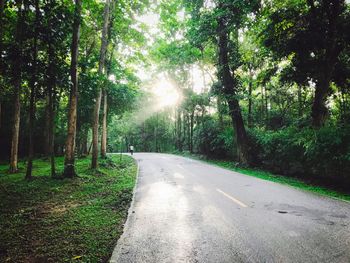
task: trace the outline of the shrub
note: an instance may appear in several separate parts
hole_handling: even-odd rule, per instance
[[[305,174],[317,176],[330,177],[345,177],[349,176],[350,168],[350,127],[343,127],[329,126],[316,130],[309,128],[299,129],[296,127],[292,126],[287,128],[282,128],[276,131],[268,131],[261,129],[257,129],[250,131],[251,137],[255,144],[259,145],[258,158],[263,167],[276,172],[289,175],[301,175]]]

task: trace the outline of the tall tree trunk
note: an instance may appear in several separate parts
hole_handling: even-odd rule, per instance
[[[108,109],[108,98],[107,87],[105,86],[102,91],[103,105],[102,129],[101,142],[101,157],[106,159],[107,155],[107,131],[108,127],[107,123]],[[111,69],[111,65],[113,58],[115,45],[112,45],[112,49],[109,60],[106,66],[106,76],[109,76]],[[112,2],[111,5],[111,10],[114,10],[114,2]],[[110,41],[111,37],[110,33],[108,36],[108,42]],[[106,82],[107,84],[108,86],[108,82]]]
[[[96,169],[98,166],[98,141],[99,115],[101,102],[102,92],[102,90],[100,86],[99,89],[94,108],[93,117],[93,134],[92,157],[91,169]],[[104,21],[103,25],[101,41],[101,45],[98,71],[100,75],[102,75],[104,69],[106,52],[108,44],[107,38],[109,19],[109,12],[110,0],[106,0],[104,11]]]
[[[20,99],[22,76],[22,44],[24,21],[24,12],[22,9],[22,0],[17,1],[18,14],[16,28],[16,33],[15,42],[13,46],[13,51],[16,55],[13,61],[12,75],[13,80],[14,96],[14,110],[12,132],[11,148],[10,167],[9,171],[12,173],[18,172],[18,143],[19,139],[20,117],[20,110],[21,106],[20,103]]]
[[[55,163],[55,144],[54,140],[55,126],[55,101],[54,103],[55,97],[55,84],[54,77],[49,75],[50,81],[49,79],[48,86],[48,110],[49,112],[48,117],[49,117],[48,124],[48,147],[49,153],[48,151],[51,167],[51,175],[52,177],[56,177]],[[53,72],[50,74],[54,74]]]
[[[14,110],[13,123],[12,132],[11,149],[10,170],[11,173],[16,173],[18,170],[18,146],[19,136],[20,116],[20,96],[19,94],[20,90],[16,88],[15,93]]]
[[[51,177],[56,177],[55,160],[55,142],[54,138],[55,132],[55,108],[56,86],[56,77],[54,69],[56,61],[54,48],[51,42],[51,31],[48,34],[48,66],[47,71],[48,79],[47,83],[48,95],[48,107],[47,105],[48,113],[48,156],[50,160],[51,166]]]
[[[81,155],[84,156],[88,155],[88,131],[84,131],[82,140]]]
[[[101,157],[106,159],[107,155],[107,133],[108,125],[107,127],[108,101],[108,96],[107,89],[106,85],[108,85],[108,81],[106,81],[106,83],[103,88],[102,91],[103,110],[102,123],[101,145]],[[115,16],[113,14],[115,7],[115,3],[113,0],[110,4],[109,12],[110,10],[109,16],[110,16],[108,29],[107,36],[108,34],[107,43],[107,49],[110,42],[112,37],[112,33],[111,28],[112,28]],[[107,64],[105,68],[107,77],[109,76],[111,69],[111,65],[113,58],[115,45],[113,44],[111,51],[110,57]]]
[[[75,0],[75,12],[73,26],[73,35],[71,49],[71,57],[72,57],[70,70],[72,85],[71,85],[69,105],[68,122],[68,129],[65,148],[65,163],[63,175],[65,177],[71,178],[76,176],[75,163],[75,155],[76,135],[77,115],[78,93],[78,74],[77,70],[79,47],[79,37],[81,14],[81,0]]]
[[[49,151],[51,168],[51,175],[52,177],[56,177],[55,160],[55,121],[54,102],[54,97],[53,94],[50,100],[50,119],[49,138],[49,147],[50,147]]]
[[[34,29],[33,52],[33,60],[32,73],[31,80],[29,84],[30,88],[30,96],[29,119],[29,150],[28,157],[26,174],[25,179],[32,179],[32,169],[33,163],[34,147],[33,138],[35,119],[36,104],[36,100],[37,66],[38,42],[38,34],[40,15],[39,0],[35,0],[35,10],[36,16],[34,24],[35,29]]]
[[[319,128],[323,126],[327,118],[328,112],[328,110],[326,106],[326,102],[329,89],[330,81],[330,80],[325,77],[324,76],[316,86],[313,104],[312,107],[312,124],[315,128]]]
[[[237,89],[236,85],[235,80],[231,74],[228,57],[228,34],[223,19],[219,19],[219,37],[218,41],[219,55],[219,67],[218,71],[219,75],[224,87],[224,93],[227,100],[232,121],[236,134],[236,138],[238,161],[244,164],[248,164],[250,161],[248,139],[245,128],[238,100],[236,96],[237,94]]]
[[[102,126],[101,145],[101,156],[102,158],[106,158],[107,156],[106,152],[107,144],[107,92],[105,88],[103,90],[103,111],[102,122]]]
[[[90,155],[92,148],[93,143],[92,140],[88,148],[87,155]]]
[[[326,102],[330,91],[330,84],[335,65],[338,59],[338,57],[341,51],[337,37],[337,25],[342,12],[345,8],[345,1],[329,1],[331,2],[324,3],[328,21],[328,29],[324,37],[326,39],[325,56],[324,60],[320,61],[324,64],[319,68],[321,68],[318,81],[316,85],[311,115],[312,117],[312,124],[314,128],[319,128],[324,125],[328,115],[328,110],[326,106]]]

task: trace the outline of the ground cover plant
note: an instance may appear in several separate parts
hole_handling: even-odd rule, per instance
[[[33,179],[29,181],[24,180],[24,163],[20,162],[20,172],[16,174],[8,174],[8,166],[0,165],[0,212],[0,262],[75,262],[79,260],[83,262],[107,262],[119,237],[123,230],[123,226],[132,197],[132,193],[135,182],[137,168],[133,159],[127,156],[119,156],[111,155],[105,160],[100,160],[100,167],[97,171],[89,169],[89,158],[82,158],[77,160],[77,169],[80,176],[73,179],[54,179],[50,177],[50,166],[47,160],[38,159],[34,161]],[[63,171],[63,158],[57,158],[57,167],[59,171]]]

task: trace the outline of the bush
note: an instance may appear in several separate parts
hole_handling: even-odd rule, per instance
[[[212,158],[219,158],[223,159],[230,158],[234,158],[234,149],[236,149],[233,138],[234,134],[232,127],[225,127],[222,131],[215,119],[207,117],[202,125],[197,126],[194,135],[194,140],[196,145],[198,145],[198,149],[195,149],[200,153],[202,153]]]
[[[249,131],[255,144],[259,145],[258,159],[263,167],[278,173],[290,175],[302,175],[306,174],[315,176],[332,177],[345,177],[349,176],[350,168],[350,127],[342,127],[330,126],[315,130],[311,128],[297,129],[299,128],[293,127],[283,128],[276,131],[269,131],[258,129]]]

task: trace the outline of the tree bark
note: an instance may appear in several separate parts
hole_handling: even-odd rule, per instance
[[[93,117],[93,134],[92,157],[91,169],[96,169],[98,166],[98,141],[99,115],[101,102],[102,92],[102,90],[100,86],[99,89],[94,108]],[[103,25],[101,41],[101,45],[98,71],[101,77],[103,74],[103,72],[105,64],[105,59],[108,42],[107,35],[108,31],[109,17],[109,12],[110,0],[106,0],[104,11],[104,21]]]
[[[35,11],[36,15],[34,24],[34,28],[33,53],[33,60],[32,73],[31,80],[29,84],[30,88],[30,96],[29,119],[29,148],[27,166],[26,174],[25,178],[29,180],[32,178],[32,169],[33,163],[34,147],[33,138],[35,119],[36,104],[36,100],[37,66],[38,42],[38,34],[40,14],[39,4],[39,0],[35,0]]]
[[[65,161],[64,168],[63,177],[72,178],[76,176],[75,163],[75,154],[77,119],[78,90],[78,74],[77,69],[78,65],[79,42],[80,24],[81,16],[81,0],[75,0],[75,6],[73,28],[73,35],[71,49],[71,57],[72,57],[70,70],[72,85],[71,85],[69,105],[68,122],[68,129],[66,141],[65,152]]]
[[[13,122],[12,133],[11,148],[10,169],[10,173],[16,173],[18,170],[18,146],[19,136],[20,116],[20,100],[19,87],[18,89],[16,88],[15,92],[14,111]]]
[[[107,156],[106,152],[107,144],[107,93],[106,89],[103,89],[103,109],[102,126],[101,145],[101,156],[102,158],[106,158]]]
[[[105,85],[102,90],[103,106],[102,129],[101,142],[101,157],[106,159],[107,155],[107,132],[108,126],[107,126],[108,106],[108,96],[107,89],[106,85]],[[109,60],[106,66],[106,76],[109,76],[111,68],[112,58],[113,60],[114,49],[114,45],[113,45]],[[114,6],[113,3],[111,7],[113,11]],[[109,35],[108,41],[110,40],[110,36]]]
[[[55,81],[53,75],[54,73],[50,70],[49,80],[48,85],[48,118],[49,116],[48,123],[48,147],[49,152],[48,152],[51,165],[51,175],[52,177],[56,177],[55,163],[55,144],[54,140],[55,126],[55,108],[54,104],[55,96]],[[50,64],[48,68],[52,67]]]
[[[11,149],[10,166],[9,171],[12,173],[16,173],[18,170],[18,143],[19,139],[20,117],[20,110],[21,106],[20,103],[20,99],[22,76],[22,44],[24,20],[24,12],[22,9],[22,0],[17,1],[18,14],[16,28],[16,42],[13,46],[13,51],[16,55],[13,61],[13,71],[12,73],[14,93],[14,110],[12,132]]]
[[[224,87],[224,92],[226,99],[228,103],[230,114],[234,128],[236,133],[236,137],[237,151],[238,161],[243,164],[249,164],[250,160],[248,143],[248,139],[245,128],[243,119],[241,113],[240,105],[236,96],[237,94],[237,89],[236,85],[235,80],[231,74],[231,71],[229,66],[228,51],[228,34],[222,17],[219,21],[219,39],[218,37],[219,66],[218,73]]]
[[[312,124],[315,129],[325,126],[324,125],[328,115],[328,110],[326,106],[326,102],[330,91],[330,85],[335,65],[338,59],[339,54],[341,50],[337,36],[337,26],[341,13],[344,8],[345,1],[332,1],[323,4],[325,5],[325,11],[327,15],[328,21],[328,29],[325,35],[326,44],[325,51],[325,56],[322,62],[323,64],[320,72],[318,81],[316,85],[311,115],[312,117]],[[309,2],[310,6],[312,4],[310,0]]]
[[[50,116],[49,101],[49,97],[48,92],[45,96],[45,104],[46,102],[45,111],[45,123],[44,140],[44,154],[45,156],[49,156],[50,147],[49,143],[49,139],[50,121]]]
[[[323,126],[327,118],[328,114],[328,110],[326,106],[326,102],[330,83],[330,81],[323,78],[316,86],[312,108],[312,124],[315,128],[319,128]]]
[[[54,71],[56,60],[56,56],[54,48],[51,42],[51,32],[48,32],[48,44],[47,48],[48,56],[47,80],[48,102],[47,108],[48,112],[48,152],[48,156],[50,160],[51,168],[51,177],[56,177],[55,160],[55,142],[54,138],[55,132],[55,107],[56,85],[56,76]],[[49,18],[49,31],[51,28],[51,18]]]
[[[85,131],[83,136],[81,150],[81,155],[84,156],[88,155],[88,131]]]

